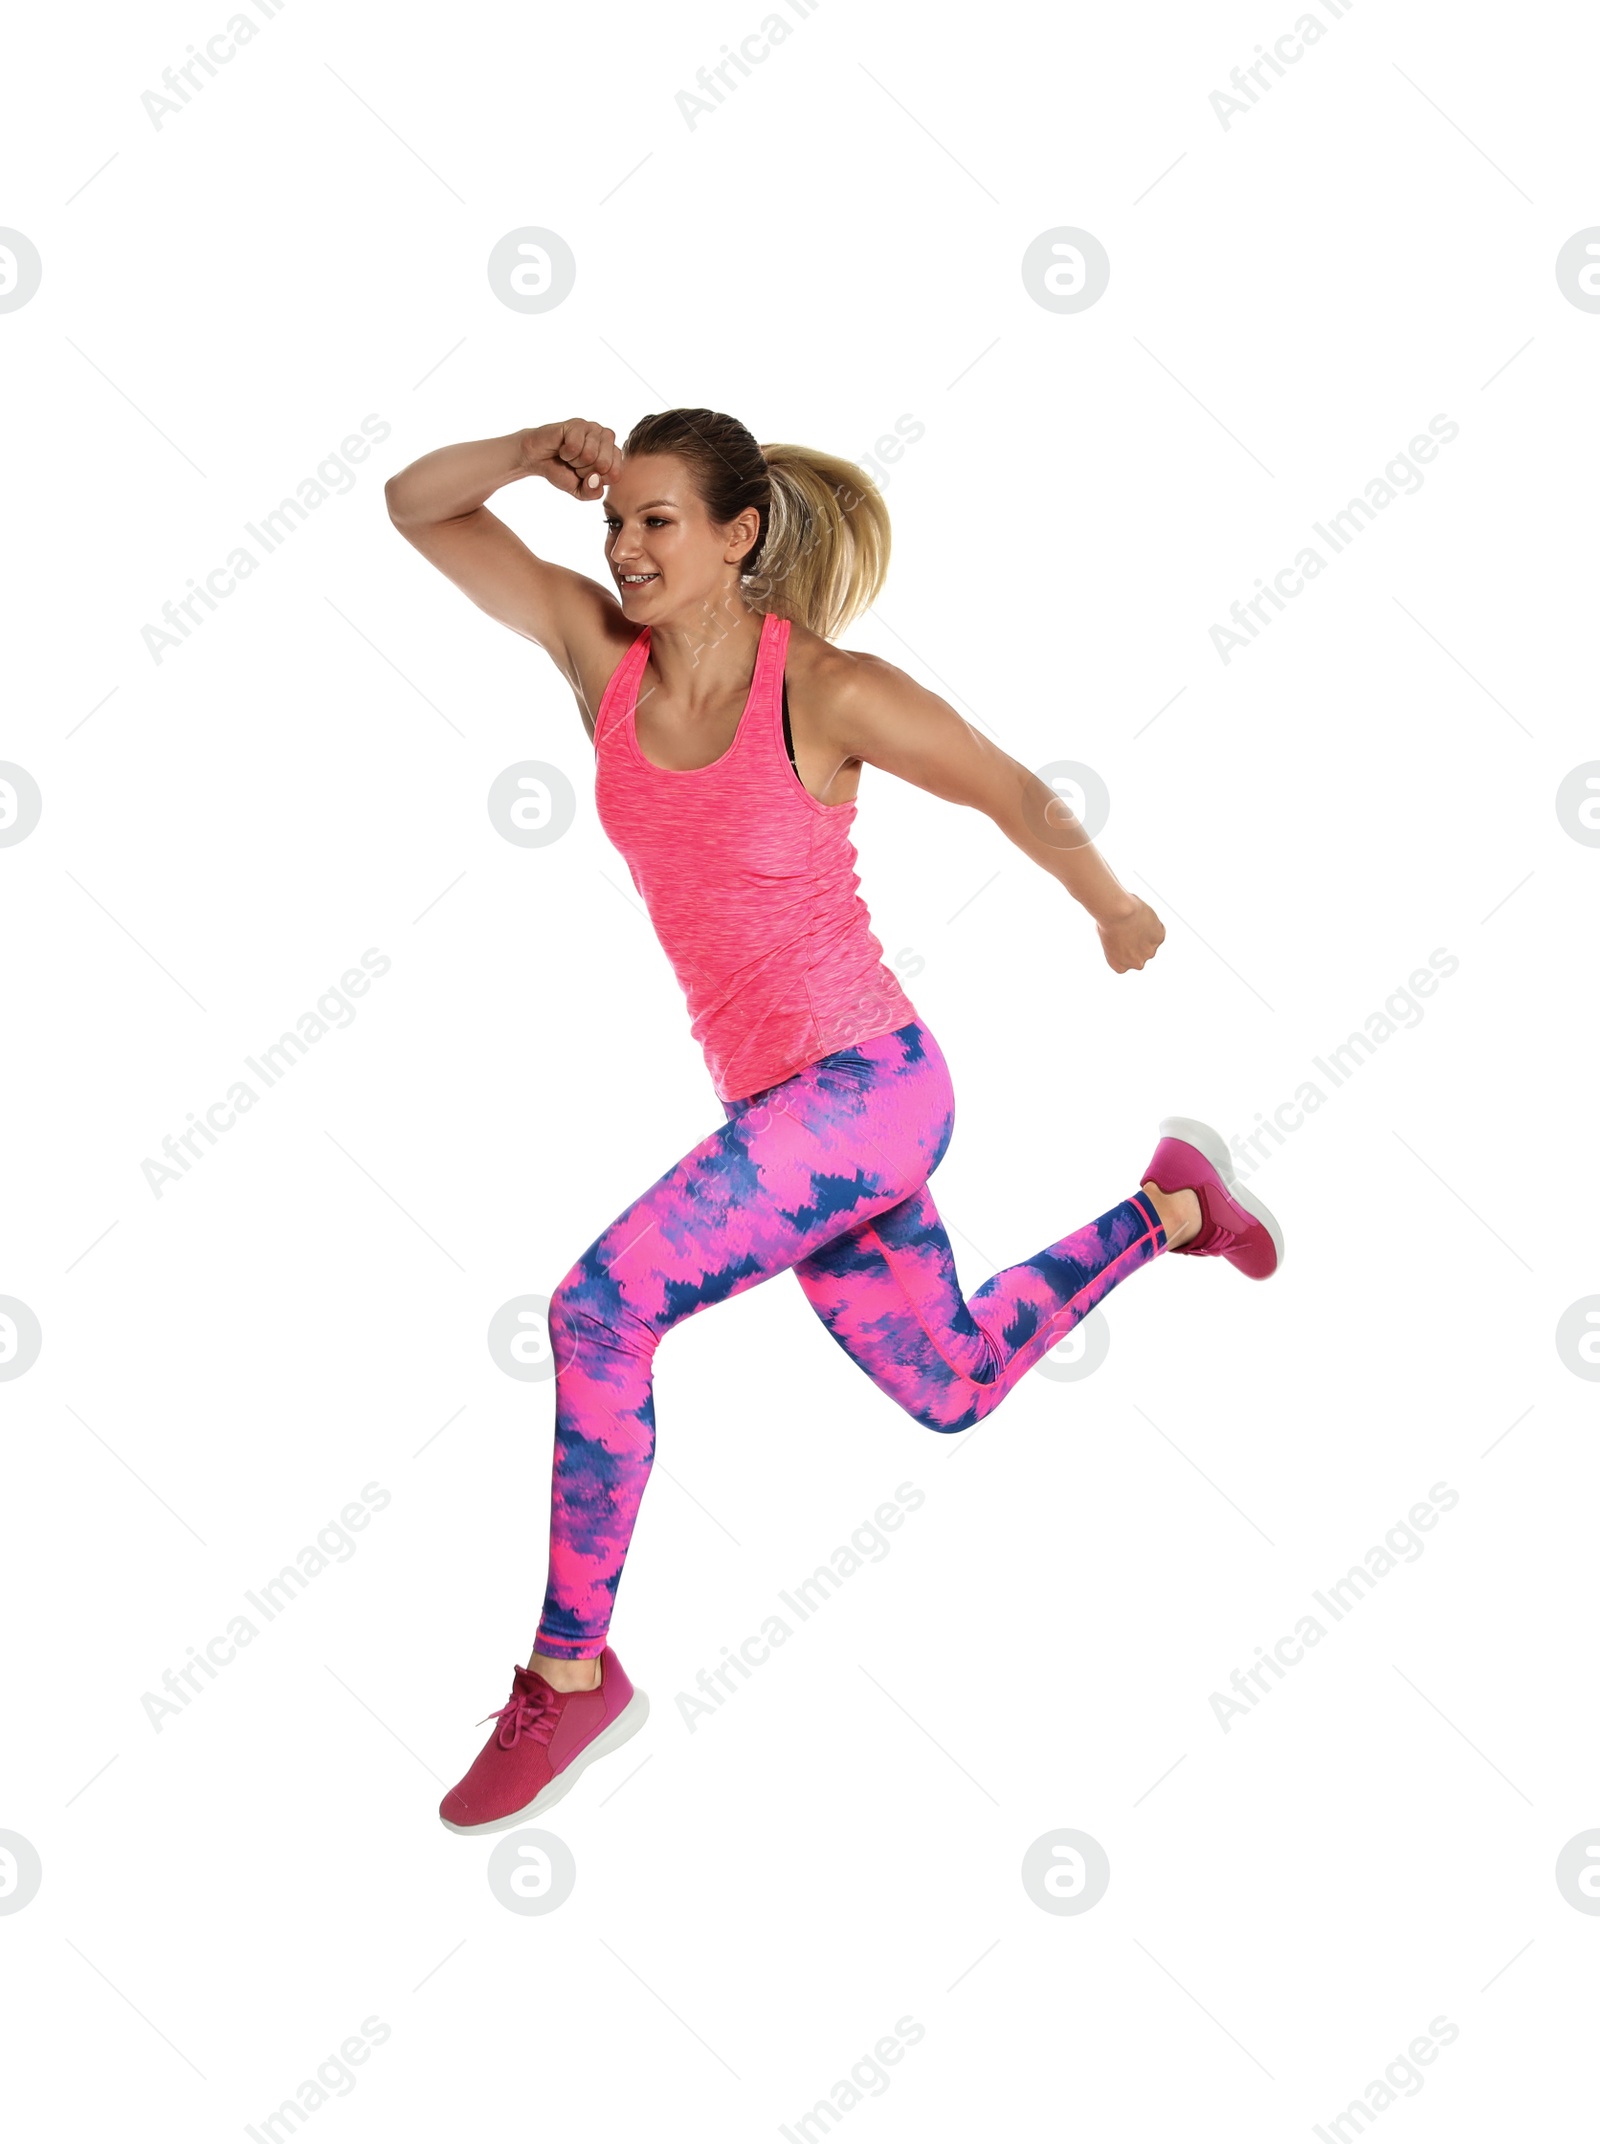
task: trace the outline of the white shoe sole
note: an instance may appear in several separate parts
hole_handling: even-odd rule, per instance
[[[525,1806],[503,1817],[478,1824],[456,1825],[441,1816],[443,1827],[458,1834],[471,1835],[508,1830],[545,1811],[560,1801],[590,1764],[626,1743],[646,1723],[650,1704],[645,1692],[636,1688],[623,1711]]]
[[[1282,1268],[1286,1253],[1282,1229],[1276,1219],[1261,1201],[1238,1181],[1229,1149],[1218,1132],[1202,1121],[1179,1117],[1161,1119],[1159,1136],[1175,1138],[1196,1148],[1217,1171],[1233,1199],[1265,1228],[1275,1248],[1278,1270]]]

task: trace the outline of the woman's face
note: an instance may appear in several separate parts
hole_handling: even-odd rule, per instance
[[[739,582],[738,560],[748,551],[759,530],[759,516],[752,508],[724,527],[712,523],[686,466],[673,455],[628,456],[605,495],[606,557],[626,616],[640,625],[703,609],[706,603],[726,596]]]

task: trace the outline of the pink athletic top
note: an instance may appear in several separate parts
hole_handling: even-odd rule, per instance
[[[804,788],[787,756],[782,727],[782,687],[790,623],[770,614],[763,619],[752,683],[733,741],[720,759],[701,769],[670,771],[645,760],[637,740],[635,711],[650,646],[650,627],[643,627],[609,679],[596,719],[596,803],[603,828],[624,859],[689,1004],[692,1026],[721,1100],[738,1100],[776,1084],[826,1055],[893,1031],[918,1017],[883,957],[860,894],[850,833],[856,803],[823,806]]]

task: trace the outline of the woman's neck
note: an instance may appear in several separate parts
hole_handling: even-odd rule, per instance
[[[690,713],[715,707],[749,686],[765,617],[738,599],[727,604],[708,604],[686,617],[651,625],[650,660],[665,699]]]

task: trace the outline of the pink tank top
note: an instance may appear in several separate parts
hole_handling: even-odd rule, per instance
[[[850,833],[856,803],[825,807],[804,788],[786,754],[781,695],[790,623],[770,614],[763,619],[752,685],[733,741],[720,759],[701,769],[672,772],[646,761],[637,741],[635,711],[650,646],[650,628],[643,628],[609,679],[596,720],[596,805],[603,829],[624,858],[688,1002],[692,1024],[719,1098],[731,1102],[770,1087],[834,1051],[891,1032],[917,1018],[911,1003],[886,965],[859,892]]]

